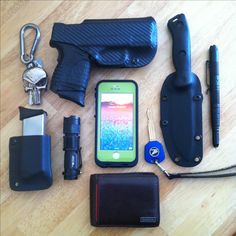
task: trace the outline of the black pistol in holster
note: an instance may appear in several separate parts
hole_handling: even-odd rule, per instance
[[[53,27],[52,34],[49,46],[57,48],[59,54],[58,59],[58,63],[52,76],[51,89],[61,97],[72,101],[82,106],[84,106],[86,88],[88,83],[92,64],[96,64],[99,66],[122,68],[135,68],[144,66],[151,62],[155,55],[157,50],[157,27],[154,18],[150,17],[144,18],[122,19],[85,20],[80,24],[71,24],[55,23]]]

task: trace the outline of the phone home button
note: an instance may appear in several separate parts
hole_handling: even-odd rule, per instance
[[[114,152],[112,155],[113,159],[119,159],[120,157],[120,153],[118,152]]]

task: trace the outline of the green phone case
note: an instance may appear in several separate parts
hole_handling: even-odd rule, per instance
[[[138,161],[138,86],[136,82],[131,80],[101,80],[97,85],[95,90],[96,106],[96,110],[95,119],[96,117],[95,126],[95,161],[98,166],[103,167],[131,167],[136,165]],[[100,146],[100,132],[100,124],[99,126],[100,118],[100,110],[99,106],[100,102],[100,93],[103,89],[98,86],[104,85],[103,86],[107,94],[110,90],[106,90],[106,86],[111,86],[112,83],[118,83],[125,88],[124,92],[132,92],[134,95],[134,102],[133,100],[134,108],[134,132],[133,149],[131,155],[131,151],[119,151],[121,157],[118,159],[114,159],[111,157],[111,153],[116,151],[110,150],[101,150],[97,148]],[[100,155],[104,158],[99,158]],[[130,89],[128,86],[130,83]]]

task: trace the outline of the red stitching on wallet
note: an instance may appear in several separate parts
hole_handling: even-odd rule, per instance
[[[99,186],[97,183],[96,186],[96,224],[98,222],[99,214],[98,201]]]

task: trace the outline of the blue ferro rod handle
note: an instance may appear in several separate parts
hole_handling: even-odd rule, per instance
[[[210,94],[211,114],[212,134],[212,139],[214,148],[219,146],[219,138],[220,118],[220,89],[219,68],[219,56],[218,49],[216,45],[212,45],[214,46],[210,46],[209,52],[210,54],[209,68],[210,74]]]

